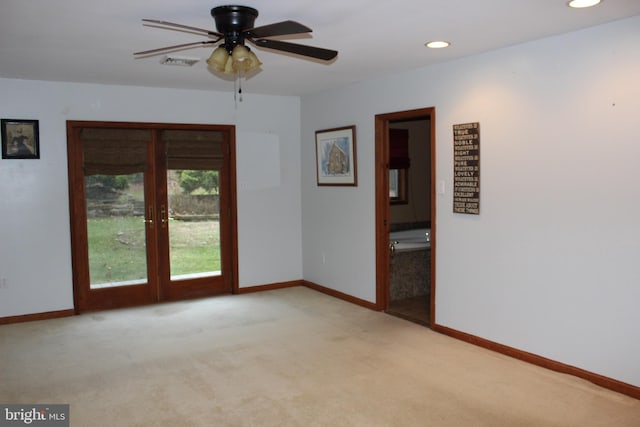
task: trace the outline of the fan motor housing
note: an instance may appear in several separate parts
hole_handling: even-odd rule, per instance
[[[239,33],[245,30],[253,28],[255,20],[258,15],[258,11],[252,7],[242,6],[229,5],[225,6],[221,6],[211,9],[211,14],[215,21],[216,25],[218,31],[224,34],[230,32],[235,32]]]

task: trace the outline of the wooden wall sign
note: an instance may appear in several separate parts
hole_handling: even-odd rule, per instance
[[[480,131],[478,122],[473,123],[459,124],[453,125],[454,164],[453,213],[474,214],[479,214],[480,180]]]

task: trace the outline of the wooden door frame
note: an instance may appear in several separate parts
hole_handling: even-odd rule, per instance
[[[390,219],[389,186],[389,123],[394,122],[430,117],[430,125],[431,187],[430,191],[431,205],[431,244],[430,275],[430,325],[435,325],[436,265],[436,199],[435,194],[436,158],[435,107],[423,108],[375,115],[375,207],[376,223],[375,227],[376,239],[376,309],[381,310],[387,310],[389,302],[389,272],[390,260],[389,241]]]
[[[85,294],[84,287],[89,280],[89,272],[87,266],[88,252],[83,237],[76,232],[74,226],[74,219],[86,222],[86,210],[84,204],[84,182],[80,180],[78,175],[74,169],[82,159],[82,152],[78,147],[80,128],[87,127],[118,128],[129,129],[148,129],[154,131],[174,129],[219,131],[224,133],[228,148],[225,161],[228,168],[228,181],[225,186],[228,193],[227,210],[219,213],[227,225],[221,232],[222,245],[221,249],[223,258],[222,263],[224,270],[223,276],[225,292],[232,293],[238,293],[237,199],[236,182],[236,168],[235,125],[218,125],[133,122],[79,121],[68,120],[67,125],[67,141],[69,201],[70,208],[73,285],[74,310],[77,315],[81,312],[102,308],[93,308],[87,305],[82,299]],[[159,290],[149,289],[151,302],[156,302],[161,296]],[[184,298],[206,296],[200,292],[193,292]],[[134,305],[129,301],[124,300],[115,302],[121,306]],[[141,289],[136,290],[132,286],[132,291],[137,297],[132,300],[139,300]],[[83,197],[76,196],[81,189]],[[147,202],[156,205],[156,200]],[[165,300],[174,299],[165,295]],[[149,255],[157,257],[157,252]],[[155,178],[152,170],[151,179]],[[157,284],[159,279],[155,278]]]

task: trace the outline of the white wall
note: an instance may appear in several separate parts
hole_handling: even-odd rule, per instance
[[[0,118],[39,119],[41,160],[0,160],[0,317],[68,309],[73,308],[66,151],[66,120],[88,120],[223,124],[236,124],[239,249],[239,285],[243,287],[301,279],[300,184],[300,102],[298,97],[282,97],[245,94],[244,101],[235,107],[232,93],[209,92],[0,79]],[[264,153],[263,158],[256,156],[256,152]]]
[[[613,378],[640,387],[640,334],[640,270],[637,265],[640,254],[640,197],[638,119],[640,108],[640,16],[613,23],[382,79],[302,98],[302,153],[303,271],[305,279],[369,301],[375,301],[374,192],[374,114],[434,106],[436,110],[436,182],[445,181],[446,193],[437,197],[437,262],[436,323]],[[316,129],[356,124],[359,180],[358,188],[320,188],[315,185],[313,134]],[[481,128],[481,215],[452,214],[452,124],[479,121]],[[327,252],[324,265],[320,253]]]

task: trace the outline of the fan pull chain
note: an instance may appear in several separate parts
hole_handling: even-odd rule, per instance
[[[237,109],[238,103],[238,99],[237,95],[238,89],[237,91],[238,81],[238,74],[236,73],[234,77],[234,100],[236,109]]]
[[[242,91],[242,72],[240,71],[241,72],[236,72],[234,80],[234,98],[236,109],[238,102],[243,102]]]

